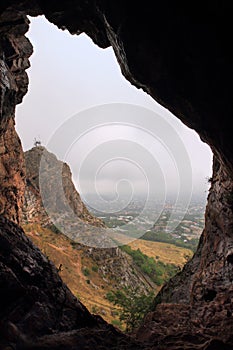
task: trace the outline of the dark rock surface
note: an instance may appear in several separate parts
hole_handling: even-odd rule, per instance
[[[84,307],[76,299],[62,282],[55,267],[41,253],[24,234],[21,229],[6,219],[1,217],[0,226],[1,251],[0,255],[1,261],[1,305],[0,309],[1,317],[1,325],[11,322],[17,326],[22,331],[27,329],[27,336],[36,334],[41,335],[52,333],[59,330],[64,331],[87,326],[92,326],[97,325],[95,321]]]
[[[24,159],[22,147],[14,126],[14,116],[16,104],[20,103],[28,88],[28,78],[25,71],[30,65],[28,58],[32,53],[32,45],[24,35],[27,31],[29,27],[29,21],[24,13],[18,9],[13,10],[9,8],[11,2],[9,2],[6,10],[5,1],[0,4],[0,181],[0,214],[4,215],[15,222],[19,222],[23,202],[25,173]]]
[[[141,349],[141,345],[120,333],[97,316],[92,316],[82,304],[75,298],[59,276],[56,267],[36,248],[19,227],[1,216],[0,221],[0,333],[0,349],[81,349],[123,349]]]
[[[233,232],[232,221],[233,137],[233,126],[232,121],[233,109],[232,98],[233,60],[231,47],[232,35],[232,2],[206,1],[201,3],[166,1],[153,3],[149,1],[135,2],[96,0],[79,1],[75,0],[62,1],[28,0],[23,1],[5,0],[0,5],[0,134],[4,135],[13,116],[16,103],[20,103],[27,90],[28,80],[25,72],[32,49],[24,35],[28,28],[27,14],[34,15],[44,14],[52,22],[62,29],[66,28],[73,34],[78,34],[84,31],[102,48],[112,44],[123,73],[132,83],[148,92],[155,99],[170,110],[185,123],[197,131],[203,140],[209,144],[214,153],[214,172],[208,202],[205,227],[198,250],[193,259],[176,278],[171,281],[162,291],[156,303],[163,301],[146,320],[140,334],[141,338],[150,340],[157,348],[159,339],[164,339],[165,349],[230,349],[232,340],[232,290]],[[21,181],[12,178],[17,195],[9,203],[4,189],[1,195],[1,203],[8,203],[4,214],[9,217],[15,211],[14,220],[17,219],[17,210],[13,209],[21,199]],[[21,290],[21,286],[3,266],[0,275],[17,289]],[[167,329],[167,340],[170,345],[166,345],[164,334]],[[200,341],[200,337],[207,337],[207,342]],[[19,251],[21,248],[21,238],[17,243]],[[218,338],[210,341],[209,337]]]

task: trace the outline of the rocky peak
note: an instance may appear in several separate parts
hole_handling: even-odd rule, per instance
[[[26,174],[26,180],[25,199],[22,218],[22,223],[38,222],[45,226],[51,226],[52,222],[45,210],[41,196],[40,189],[40,167],[42,156],[46,163],[45,169],[42,169],[44,178],[45,175],[46,189],[51,197],[48,202],[53,204],[51,210],[56,211],[54,210],[62,211],[63,207],[62,200],[60,197],[60,192],[51,190],[51,188],[57,180],[57,171],[62,168],[62,182],[64,195],[70,207],[77,218],[86,223],[98,227],[105,227],[103,221],[97,218],[90,213],[81,199],[80,196],[75,187],[72,180],[72,175],[69,166],[65,163],[59,161],[53,153],[47,151],[46,147],[37,146],[26,152],[25,151]]]

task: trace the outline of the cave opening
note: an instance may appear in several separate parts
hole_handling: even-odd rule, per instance
[[[100,50],[84,34],[80,37],[73,37],[68,33],[60,31],[41,17],[35,19],[31,18],[29,37],[34,47],[35,52],[31,59],[31,68],[29,72],[29,91],[22,104],[17,107],[17,120],[16,127],[22,141],[25,152],[33,146],[33,138],[35,147],[39,146],[52,147],[51,139],[57,128],[64,124],[71,115],[95,105],[109,105],[119,103],[140,106],[151,109],[160,115],[178,136],[186,149],[192,170],[192,184],[193,188],[186,197],[186,206],[181,209],[182,213],[171,219],[180,224],[175,224],[175,232],[171,235],[166,233],[165,226],[171,215],[170,211],[180,188],[184,183],[173,182],[178,189],[169,186],[165,189],[169,192],[157,217],[157,222],[149,225],[150,229],[146,231],[140,244],[133,242],[130,253],[134,257],[134,251],[141,249],[143,255],[154,259],[156,263],[160,263],[162,245],[152,254],[148,248],[155,240],[154,249],[156,244],[164,244],[163,249],[169,249],[167,244],[173,244],[173,249],[166,255],[173,255],[173,250],[180,249],[179,253],[173,258],[166,257],[162,264],[166,263],[170,266],[177,264],[178,269],[168,273],[166,278],[170,278],[174,271],[180,270],[182,265],[189,260],[192,254],[189,250],[195,251],[198,240],[204,226],[204,213],[212,165],[212,155],[209,147],[200,140],[197,134],[185,126],[169,112],[158,104],[142,91],[135,88],[123,78],[113,53],[111,49]],[[134,146],[139,137],[144,138],[145,134],[136,132],[123,123],[117,131],[115,125],[110,124],[102,131],[93,133],[82,142],[77,144],[65,154],[65,160],[70,165],[74,182],[83,200],[92,214],[107,222],[107,226],[114,228],[127,224],[136,216],[130,207],[122,208],[122,204],[109,209],[109,203],[113,203],[116,197],[119,201],[119,192],[127,195],[132,199],[128,186],[129,179],[135,171],[125,165],[125,159],[113,159],[116,163],[99,179],[99,190],[98,194],[104,201],[104,207],[99,205],[92,193],[84,192],[91,187],[90,182],[93,178],[86,180],[89,174],[84,172],[83,179],[84,186],[78,179],[78,169],[89,153],[82,154],[83,149],[87,148],[89,152],[88,144],[95,138],[99,141],[94,145],[97,149],[102,142],[109,146],[113,140],[117,140],[117,144],[113,145],[114,151],[121,146],[122,138],[129,140]],[[167,156],[157,141],[154,146],[159,148],[161,154],[157,159],[167,183],[172,182],[173,178],[177,178],[175,167],[170,165],[171,159],[166,158],[164,165],[162,158]],[[94,284],[90,277],[93,271],[97,268],[94,261],[92,266],[83,265],[82,272],[86,278],[86,284]],[[134,177],[130,185],[141,189],[136,194],[136,200],[140,201],[145,187],[139,183],[140,178]],[[158,291],[164,280],[157,275],[155,284]],[[148,148],[150,152],[156,152],[155,148],[151,149],[148,145],[151,140],[147,134],[148,140],[143,146]],[[91,302],[90,311],[101,312],[95,304]],[[57,261],[61,275],[66,267],[64,263],[59,265]],[[58,234],[60,229],[51,223],[52,230]],[[156,230],[165,232],[150,239]],[[125,174],[118,177],[114,178],[116,172]],[[59,149],[57,154],[53,149],[47,148],[59,157]],[[90,170],[95,165],[93,161],[89,165]],[[134,204],[133,210],[137,213],[138,207]],[[30,225],[25,228],[27,233],[31,230]],[[48,252],[44,247],[42,250],[47,256]],[[32,218],[31,223],[38,224],[38,217],[34,223]],[[155,175],[153,181],[160,181]],[[113,190],[114,186],[116,181],[118,188]],[[134,119],[131,114],[130,120],[131,124]],[[107,312],[102,309],[102,317]],[[113,178],[113,182],[109,184],[109,179]],[[81,249],[74,243],[75,249]],[[139,259],[140,264],[147,264]],[[31,181],[36,182],[35,175]],[[130,108],[129,113],[134,113]],[[137,130],[137,125],[132,127]],[[106,139],[106,134],[111,136]],[[28,178],[27,183],[32,183]],[[65,282],[69,279],[66,275]],[[82,301],[86,303],[85,297]]]
[[[42,17],[31,18],[29,37],[33,44],[35,52],[31,59],[32,67],[28,70],[30,81],[29,91],[25,97],[23,104],[17,106],[17,114],[16,127],[22,141],[24,150],[32,148],[35,139],[41,139],[43,145],[47,145],[56,129],[66,120],[76,113],[97,105],[115,103],[125,103],[139,105],[152,109],[168,121],[179,135],[186,148],[192,169],[192,194],[199,196],[205,205],[212,168],[212,153],[207,145],[203,143],[195,132],[185,126],[167,110],[160,106],[148,95],[136,88],[123,78],[111,48],[103,50],[94,45],[86,35],[72,36],[68,33],[59,30]],[[71,163],[72,172],[77,173],[74,159],[67,158]],[[106,129],[105,133],[111,133],[111,129]],[[100,138],[104,135],[93,135]],[[111,139],[115,139],[113,133]],[[44,88],[48,85],[48,90]],[[58,101],[62,101],[61,105]]]
[[[26,349],[51,348],[76,349],[78,344],[84,349],[125,349],[177,348],[210,349],[217,347],[232,349],[233,320],[232,307],[232,245],[233,209],[231,197],[233,192],[232,167],[232,54],[230,45],[231,39],[231,5],[205,2],[201,7],[191,3],[179,5],[174,2],[157,3],[157,12],[152,11],[151,4],[134,3],[133,7],[126,2],[90,1],[6,1],[0,4],[0,112],[1,116],[0,141],[0,174],[1,178],[0,219],[0,230],[1,240],[4,244],[0,246],[0,282],[1,292],[10,298],[1,298],[0,347],[4,349],[10,347]],[[126,253],[115,247],[99,251],[96,246],[83,245],[60,234],[62,232],[42,209],[38,186],[42,173],[45,198],[53,213],[53,203],[58,203],[60,212],[54,211],[56,220],[64,222],[62,194],[52,186],[57,184],[67,190],[65,199],[78,218],[77,223],[92,223],[82,239],[93,237],[98,244],[104,242],[96,239],[103,236],[93,236],[90,227],[97,227],[100,232],[118,232],[113,238],[118,243],[122,237],[123,227],[116,222],[117,229],[106,230],[103,218],[96,218],[84,204],[74,186],[69,165],[58,161],[54,154],[45,151],[43,144],[48,145],[46,139],[30,126],[30,146],[34,137],[36,161],[31,161],[31,150],[24,154],[14,124],[15,106],[21,103],[28,87],[27,70],[32,47],[24,35],[28,29],[27,13],[33,16],[44,14],[52,23],[75,34],[86,33],[102,48],[113,46],[123,74],[133,85],[144,89],[157,101],[171,111],[188,126],[194,129],[213,151],[213,174],[209,179],[210,187],[205,215],[205,225],[197,250],[192,259],[185,264],[183,269],[162,287],[136,334],[136,338],[130,338],[108,324],[113,323],[120,329],[119,310],[110,310],[115,319],[105,323],[102,318],[92,314],[107,315],[102,305],[87,305],[92,315],[79,300],[81,290],[91,288],[93,292],[82,302],[86,305],[102,293],[106,303],[107,287],[131,281],[134,285],[139,272],[126,256],[135,255],[145,268],[151,267],[151,258],[146,259],[139,250],[129,249]],[[161,121],[165,121],[166,130],[177,136],[173,123],[161,117],[160,113],[153,111],[154,118],[160,121],[153,130],[154,123],[147,124],[151,114],[146,119],[137,97],[129,103],[115,103],[112,110],[104,110],[109,101],[103,105],[94,106],[95,133],[85,141],[91,151],[96,151],[93,140],[103,141],[103,134],[107,135],[108,152],[111,156],[109,139],[113,132],[108,128],[98,134],[106,125],[98,125],[100,119],[105,122],[103,110],[114,123],[120,115],[121,125],[114,128],[119,151],[134,150],[131,154],[138,157],[130,163],[138,170],[146,170],[139,162],[139,158],[158,171],[152,172],[152,183],[156,183],[161,195],[165,192],[169,177],[155,155],[157,150],[164,154],[158,146],[160,140],[169,150],[179,177],[189,179],[184,186],[180,186],[179,199],[192,182],[185,174],[193,174],[190,161],[181,163],[176,147],[172,147],[174,137],[160,138]],[[42,82],[42,95],[31,104],[34,108],[29,115],[35,115],[35,111],[49,95],[51,107],[56,107],[58,99],[64,101],[56,112],[57,118],[63,107],[68,111],[71,80],[66,84],[63,74],[68,66],[67,78],[75,76],[71,63],[77,51],[73,50],[62,63],[63,69],[55,65],[67,49],[59,36],[57,47],[63,49],[62,54],[53,48],[52,58],[57,53],[56,59],[51,62],[49,71],[42,69],[40,78],[55,67],[55,74],[49,83]],[[132,182],[125,175],[130,173],[128,158],[122,156],[114,174],[116,186],[108,202],[106,193],[101,196],[103,201],[111,203],[124,192],[131,194],[133,188],[139,189],[136,176]],[[86,138],[85,127],[94,108],[85,108],[77,114],[84,123],[69,129],[68,150],[72,149],[77,131]],[[52,142],[62,146],[65,126],[70,125],[70,115],[76,112],[76,105],[53,135]],[[26,221],[25,232],[37,243],[43,238],[44,244],[41,248],[44,254],[32,244],[18,224],[22,213]],[[42,152],[52,159],[53,167],[48,166],[46,159],[38,177],[35,170]],[[97,160],[102,159],[103,166],[98,168],[97,174],[105,180],[110,178],[110,170],[103,177],[103,171],[110,163],[90,152]],[[71,278],[73,295],[63,281],[68,273],[80,277],[78,283]],[[40,117],[45,117],[42,130],[46,129],[50,135],[49,123],[53,116],[40,111]],[[28,186],[25,191],[25,177],[24,158],[30,166]],[[156,277],[163,276],[160,250],[154,260],[161,272]],[[51,83],[59,73],[62,79],[57,86],[59,90],[51,100],[56,88]],[[138,114],[129,113],[131,120],[124,114],[126,105],[131,108],[136,106]],[[112,263],[115,255],[126,258],[123,265]],[[115,280],[108,277],[112,267],[114,271],[120,272]],[[70,251],[74,257],[73,263],[67,267],[67,256]],[[124,176],[119,178],[119,165],[125,169]],[[122,142],[122,137],[131,134],[130,142]],[[99,72],[101,82],[104,76],[96,67],[92,76]],[[199,152],[197,169],[203,169]],[[23,209],[23,195],[26,200],[29,211]],[[70,220],[65,229],[72,227],[73,218],[65,216]],[[59,257],[55,265],[49,261],[51,257]],[[60,166],[58,183],[55,163]],[[157,141],[156,147],[149,147],[153,138]],[[45,45],[49,31],[44,32],[43,40]],[[97,283],[99,272],[106,276]],[[128,293],[132,305],[137,299]],[[132,129],[137,118],[137,134]],[[160,173],[163,187],[155,176]],[[114,300],[114,294],[109,293],[108,299]],[[187,142],[185,147],[178,148],[186,151],[189,147]],[[101,180],[96,191],[101,193]],[[52,188],[52,196],[45,195]],[[166,221],[166,214],[158,217]],[[103,153],[101,146],[98,150],[101,157]],[[76,185],[84,199],[81,187]],[[93,51],[90,56],[97,62]],[[107,258],[107,264],[103,264],[103,257]],[[88,103],[91,90],[88,86]],[[109,83],[114,81],[109,73]],[[63,154],[59,159],[68,160]],[[132,123],[123,123],[124,118]],[[183,141],[180,134],[177,142]],[[150,172],[141,172],[149,177]],[[46,227],[40,227],[43,220]],[[131,220],[128,212],[129,227]],[[33,229],[29,228],[33,220]],[[83,85],[79,92],[84,92]]]

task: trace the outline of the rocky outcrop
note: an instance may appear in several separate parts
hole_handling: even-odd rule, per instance
[[[29,27],[29,22],[25,14],[18,10],[12,11],[10,9],[6,10],[2,13],[2,3],[0,6],[0,96],[0,192],[0,213],[6,217],[18,223],[20,218],[24,194],[24,182],[25,178],[24,159],[21,143],[14,127],[14,113],[16,104],[20,103],[28,88],[28,79],[25,70],[30,66],[28,58],[32,52],[32,46],[29,41],[24,35],[27,31]]]
[[[101,276],[106,279],[111,283],[113,290],[125,288],[137,289],[139,293],[144,293],[146,294],[152,291],[156,292],[156,287],[157,287],[149,277],[141,271],[139,267],[134,263],[132,257],[117,247],[104,249],[92,248],[83,247],[85,254],[92,258],[96,263],[99,268],[99,272]]]
[[[120,1],[93,0],[83,1],[72,0],[66,1],[47,1],[43,0],[23,1],[7,0],[0,3],[0,62],[1,80],[0,91],[1,111],[0,134],[4,134],[14,113],[15,104],[20,102],[27,89],[27,80],[25,71],[32,48],[23,35],[29,26],[25,14],[38,15],[43,13],[52,22],[62,29],[66,28],[73,34],[78,34],[84,31],[101,47],[112,45],[123,73],[134,85],[142,88],[160,103],[170,110],[185,123],[197,131],[203,140],[207,142],[213,150],[215,158],[213,179],[208,202],[205,227],[198,250],[192,261],[160,294],[160,302],[151,318],[147,318],[141,333],[143,340],[148,339],[158,346],[159,332],[154,329],[160,324],[161,333],[169,329],[170,349],[188,348],[193,349],[226,349],[231,346],[232,329],[230,323],[232,319],[232,268],[232,198],[233,156],[232,119],[233,111],[232,98],[233,62],[231,46],[231,24],[232,6],[231,2],[191,2],[182,3],[166,1],[156,3],[156,12],[149,1],[132,3]],[[199,332],[207,337],[217,334],[218,340],[199,342]],[[15,212],[16,196],[4,212],[7,215]],[[7,203],[7,193],[3,192],[1,202]],[[14,181],[15,190],[17,193],[18,183]],[[19,185],[18,195],[22,192]],[[196,327],[192,326],[196,318]],[[223,341],[230,345],[223,345]]]
[[[54,224],[45,210],[43,200],[41,197],[40,188],[40,168],[41,158],[45,159],[46,163],[46,169],[42,169],[41,171],[45,177],[44,182],[46,185],[45,192],[49,194],[52,205],[51,212],[59,211],[60,215],[63,211],[63,199],[59,190],[59,183],[57,186],[57,191],[52,190],[52,186],[56,187],[56,183],[58,180],[57,173],[61,168],[62,184],[62,195],[64,192],[64,196],[74,215],[83,222],[98,227],[105,227],[105,223],[90,213],[81,199],[80,196],[75,187],[72,180],[72,175],[68,165],[58,160],[55,155],[47,151],[45,147],[37,146],[26,152],[25,151],[26,174],[26,183],[25,196],[22,219],[22,224],[39,222],[44,227],[52,226]]]

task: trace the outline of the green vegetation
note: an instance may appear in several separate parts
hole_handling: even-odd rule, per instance
[[[84,267],[82,271],[84,275],[85,276],[89,276],[90,274],[90,270],[89,269],[85,267],[85,269]]]
[[[98,314],[99,313],[99,309],[97,305],[92,306],[92,309],[91,310],[93,314]]]
[[[149,257],[143,253],[140,249],[134,250],[129,246],[126,245],[121,247],[121,249],[130,255],[133,259],[136,265],[140,268],[143,273],[147,274],[156,285],[160,286],[165,282],[168,280],[178,272],[178,267],[173,264],[166,264],[161,261],[157,260],[156,261],[153,257]]]
[[[105,224],[110,228],[120,227],[121,226],[126,224],[126,221],[119,219],[120,212],[119,215],[114,217],[110,215],[105,214],[107,215],[106,216],[104,220]],[[136,213],[131,213],[130,215],[132,216],[132,220],[136,217],[137,217],[138,214]],[[121,214],[124,215],[124,213]]]
[[[122,322],[121,321],[117,319],[113,319],[111,322],[111,324],[118,328],[121,328],[119,329],[123,330]]]
[[[97,265],[93,265],[92,267],[92,271],[97,273],[98,271],[98,266]]]
[[[106,298],[115,305],[120,307],[119,317],[120,321],[123,321],[126,325],[126,332],[128,333],[133,331],[134,329],[139,327],[146,313],[149,312],[153,304],[154,297],[154,293],[147,294],[139,293],[139,289],[125,288],[121,290],[114,291],[107,293]]]
[[[173,244],[179,247],[186,248],[191,250],[194,252],[196,251],[199,240],[198,238],[194,238],[189,240],[188,241],[186,237],[182,237],[186,240],[187,240],[185,243],[181,236],[181,238],[177,238],[173,237],[170,233],[164,232],[147,231],[141,238],[142,239],[150,241],[161,242]]]
[[[47,228],[53,232],[57,234],[61,234],[62,233],[54,224],[51,224],[47,225]]]

